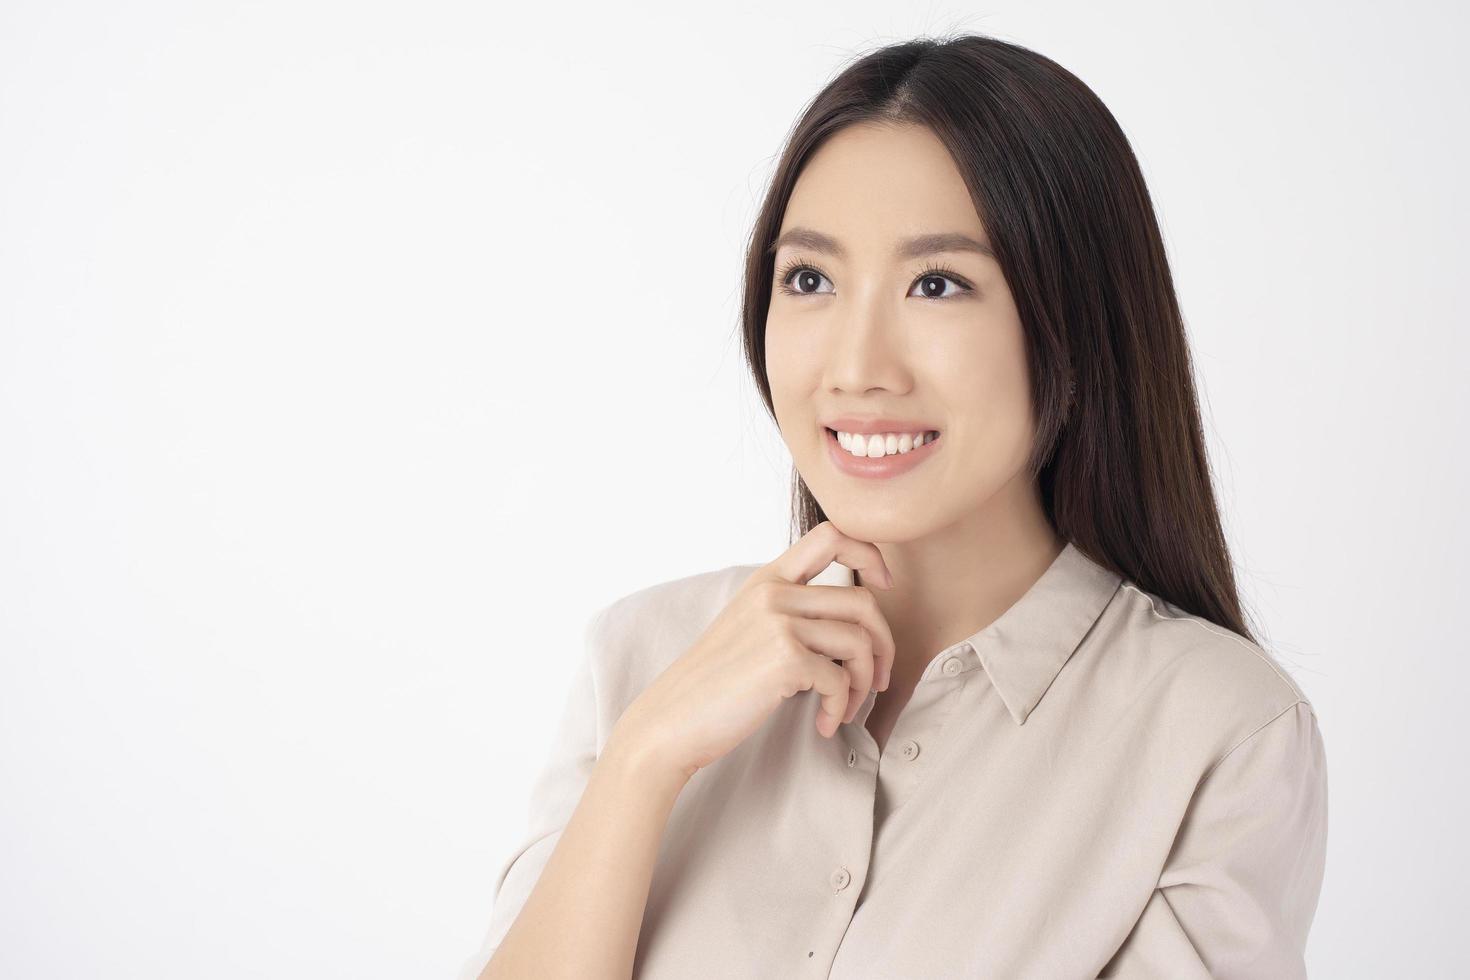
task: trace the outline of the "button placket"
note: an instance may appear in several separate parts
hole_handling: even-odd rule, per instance
[[[951,716],[960,700],[967,676],[963,669],[955,679],[958,683],[920,683],[894,730],[892,739],[880,757],[877,775],[885,803],[878,820],[883,822],[910,799],[931,768],[936,752],[943,754],[946,746],[943,737]],[[929,755],[921,755],[921,737],[930,750]],[[938,672],[944,673],[946,660],[937,664]],[[963,668],[965,662],[960,658],[953,659]]]

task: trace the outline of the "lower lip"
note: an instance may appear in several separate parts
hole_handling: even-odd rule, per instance
[[[932,456],[942,438],[939,434],[932,440],[906,453],[901,453],[874,458],[856,456],[844,449],[837,440],[836,433],[824,427],[823,429],[833,463],[837,468],[850,475],[867,478],[889,478],[909,471]]]

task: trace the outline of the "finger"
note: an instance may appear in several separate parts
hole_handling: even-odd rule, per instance
[[[802,669],[811,689],[817,691],[820,697],[820,706],[816,719],[817,731],[825,737],[831,737],[839,726],[840,720],[846,713],[850,690],[849,675],[843,667],[819,653],[808,652],[802,661]]]
[[[890,627],[871,591],[862,586],[775,585],[777,607],[791,615],[856,623],[866,629],[872,638],[872,672],[869,678],[871,687],[881,691],[888,688],[896,655],[896,647]]]
[[[833,619],[812,619],[798,616],[791,619],[792,627],[798,641],[811,650],[841,662],[848,675],[849,696],[846,710],[842,717],[844,724],[851,721],[873,688],[874,662],[872,637],[865,627],[859,624]]]
[[[830,520],[816,526],[776,559],[757,571],[756,575],[765,578],[773,578],[804,585],[835,561],[861,572],[866,583],[882,583],[890,588],[892,579],[882,555],[876,545],[849,536],[838,530]]]

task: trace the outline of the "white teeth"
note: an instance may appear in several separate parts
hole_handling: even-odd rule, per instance
[[[842,448],[857,457],[875,458],[890,455],[906,453],[937,438],[937,432],[861,434],[837,431],[837,439]]]

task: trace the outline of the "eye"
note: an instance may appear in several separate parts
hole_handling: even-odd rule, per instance
[[[920,288],[922,297],[928,299],[949,299],[965,293],[972,292],[972,288],[949,271],[941,268],[933,268],[921,274],[914,284]],[[956,287],[953,291],[946,293],[944,285],[946,282]],[[933,289],[928,288],[932,283]]]
[[[822,281],[830,282],[822,271],[807,263],[798,261],[786,265],[778,275],[777,281],[780,288],[785,294],[798,296],[818,294],[815,287]],[[794,277],[796,286],[791,285]]]
[[[937,300],[949,300],[973,292],[974,288],[953,270],[940,264],[927,269],[916,278],[914,285],[920,289],[919,298]],[[776,282],[781,292],[793,296],[823,295],[820,285],[824,282],[831,286],[831,280],[816,266],[805,260],[793,260],[779,271]],[[956,288],[946,290],[945,282]]]

